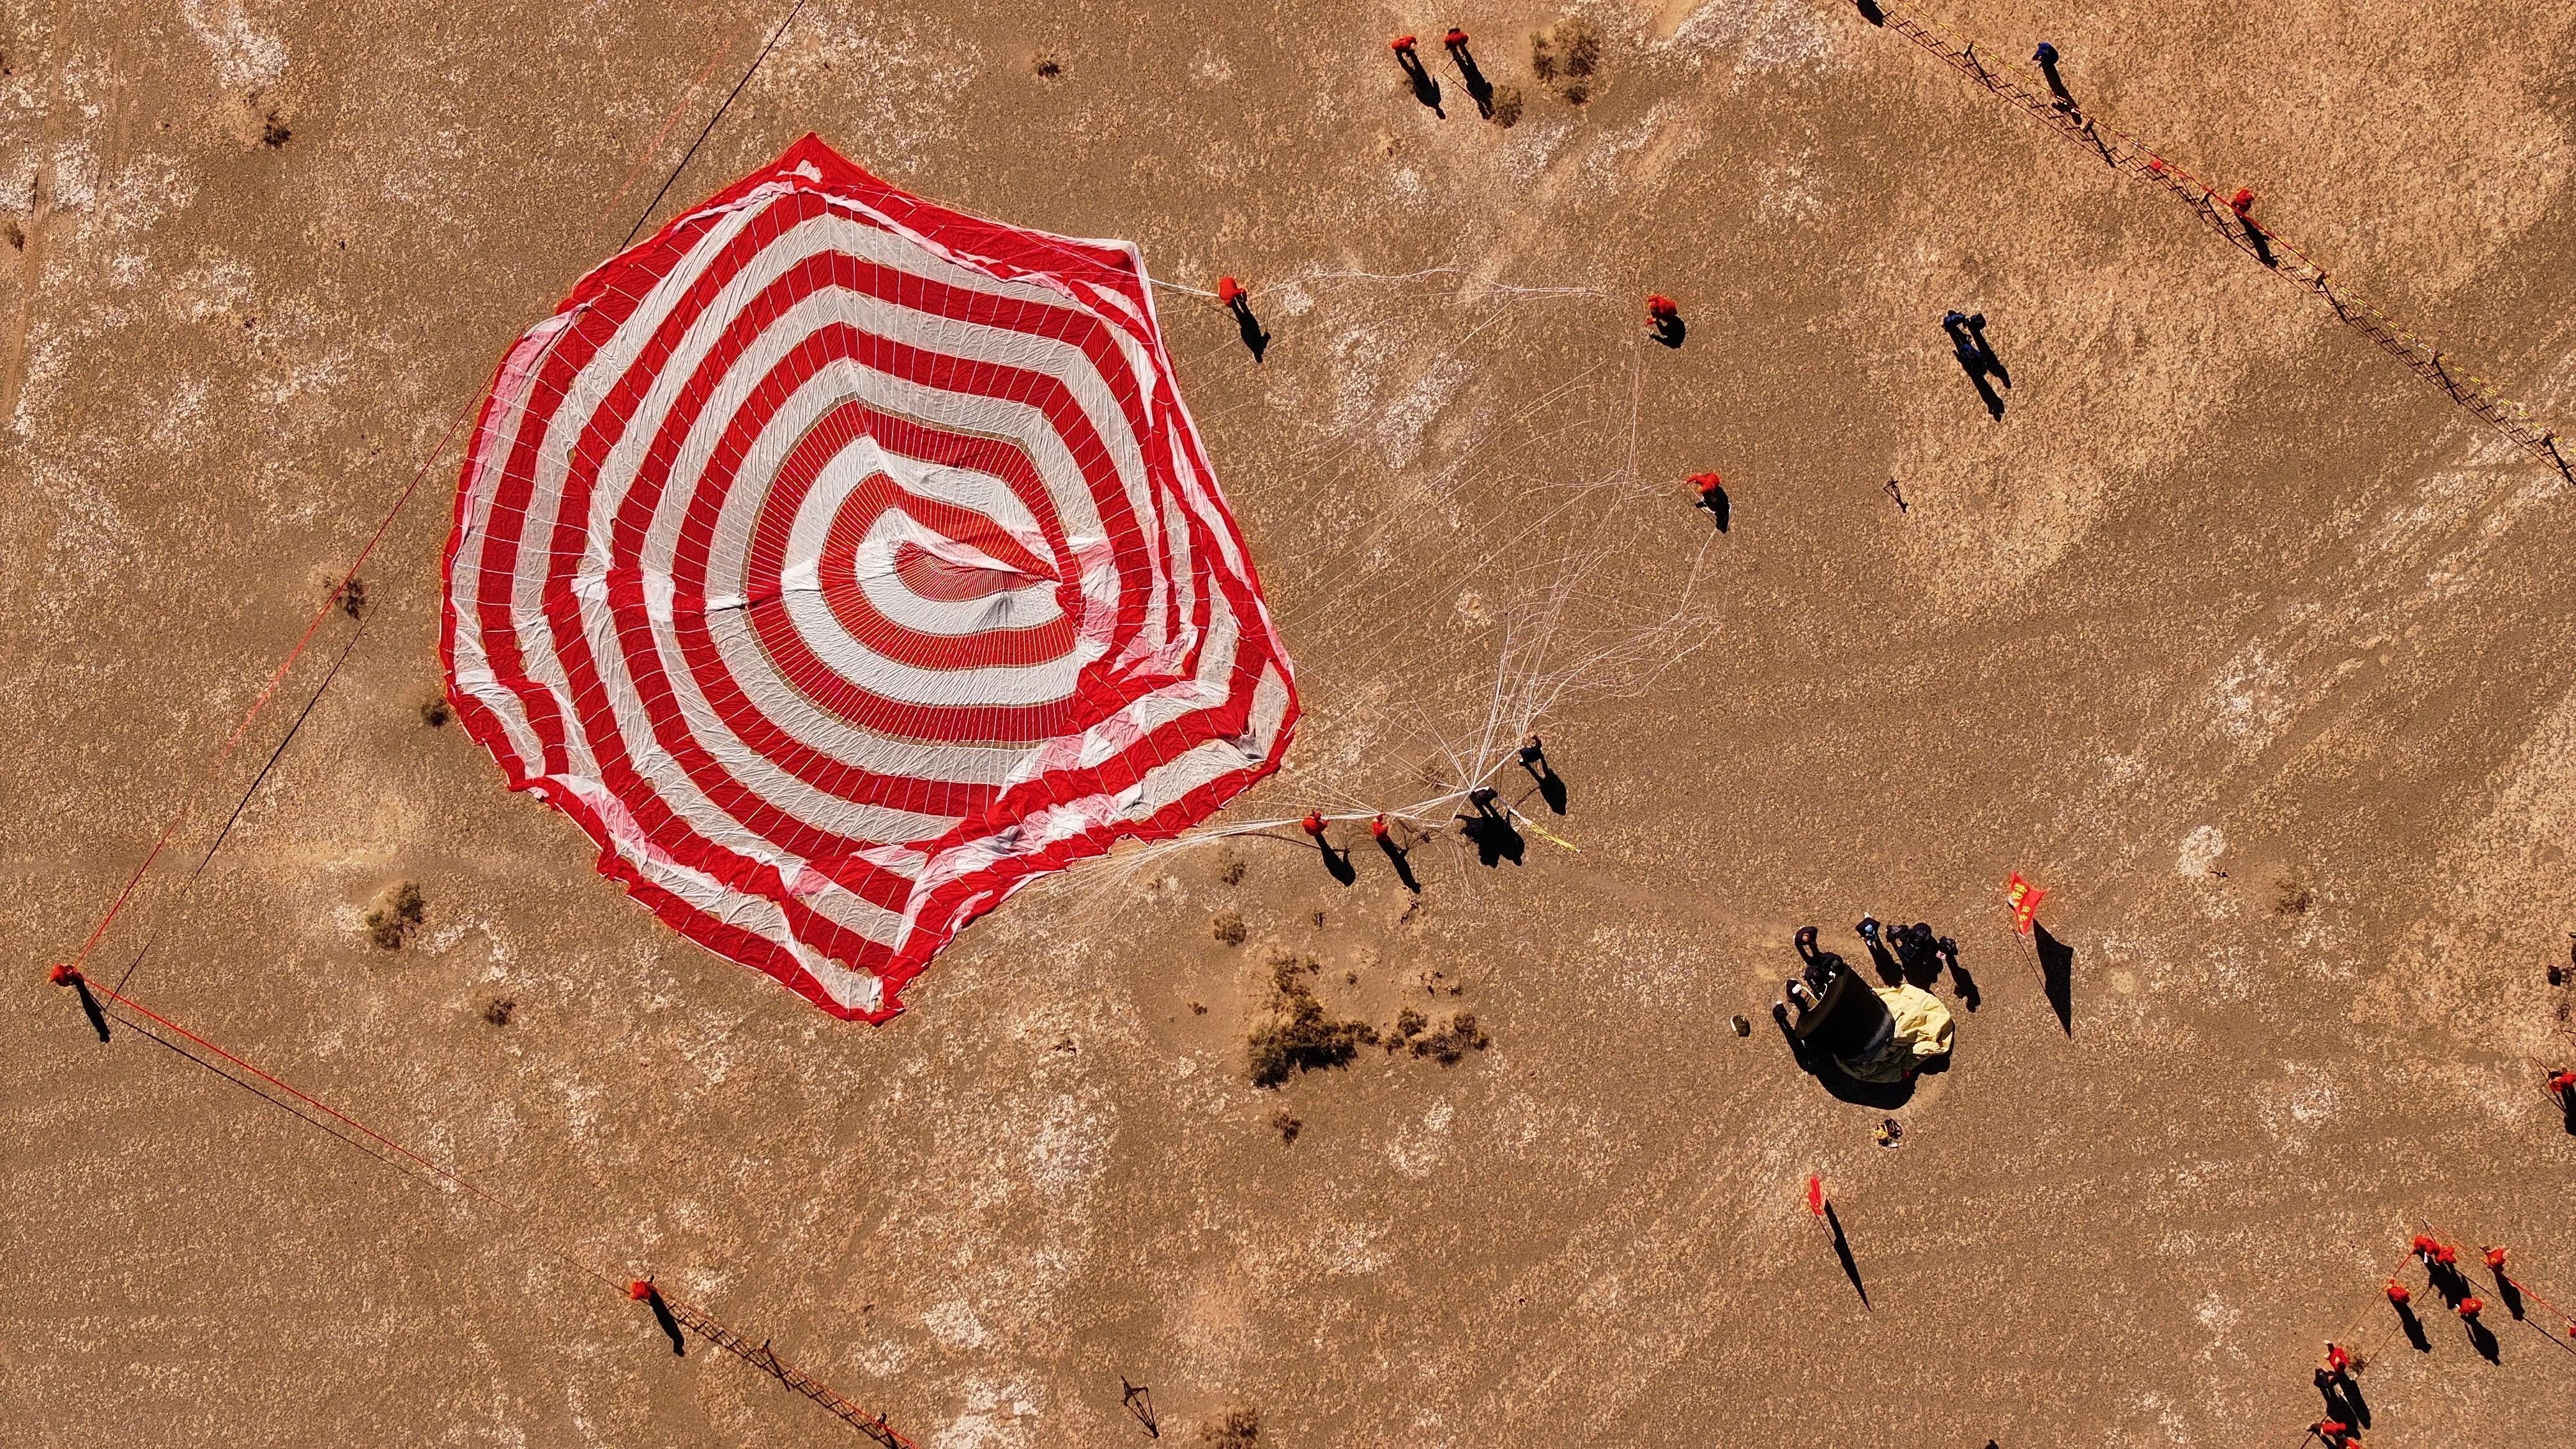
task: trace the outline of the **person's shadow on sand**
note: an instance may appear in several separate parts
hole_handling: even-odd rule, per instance
[[[1419,895],[1422,889],[1410,863],[1410,847],[1400,846],[1387,834],[1376,835],[1376,842],[1405,888],[1411,893]]]
[[[1240,339],[1258,365],[1264,360],[1271,338],[1250,308],[1247,297],[1238,294],[1229,301],[1228,307],[1237,323]]]
[[[1506,860],[1516,865],[1523,864],[1526,851],[1526,837],[1503,815],[1496,812],[1458,816],[1461,832],[1475,847],[1480,864],[1493,869]]]
[[[2071,979],[2075,953],[2074,949],[2054,936],[2045,925],[2033,921],[2033,939],[2041,969],[2044,993],[2064,1032],[2071,1037]]]

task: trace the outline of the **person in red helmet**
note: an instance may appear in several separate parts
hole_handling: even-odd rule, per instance
[[[2350,1424],[2367,1424],[2370,1414],[2355,1377],[2363,1366],[2362,1361],[2349,1353],[2339,1344],[2328,1342],[2313,1381],[2322,1398],[2326,1419]]]
[[[1237,323],[1240,337],[1258,365],[1263,359],[1271,338],[1252,311],[1249,302],[1249,292],[1233,276],[1219,277],[1215,295],[1220,304],[1226,307]]]
[[[1491,120],[1494,116],[1494,87],[1484,75],[1470,49],[1469,35],[1462,29],[1452,27],[1444,38],[1444,47],[1459,70],[1462,78],[1483,119]]]
[[[1386,817],[1382,813],[1373,817],[1368,826],[1372,839],[1387,859],[1400,881],[1409,892],[1420,894],[1421,886],[1411,867],[1409,857],[1411,845],[1399,843]]]
[[[1310,811],[1300,822],[1300,827],[1316,844],[1328,872],[1338,883],[1347,886],[1355,879],[1355,868],[1351,865],[1348,851],[1335,849],[1327,836],[1325,819],[1319,811]]]
[[[83,973],[75,966],[58,962],[49,969],[48,978],[52,984],[71,988],[75,993],[88,1023],[102,1044],[110,1042],[110,1030],[102,1008]]]
[[[1668,348],[1679,349],[1687,335],[1687,325],[1681,316],[1677,304],[1671,299],[1660,294],[1652,294],[1647,300],[1646,330],[1655,340]]]
[[[1404,72],[1416,100],[1435,112],[1435,116],[1445,119],[1445,112],[1441,106],[1441,91],[1439,85],[1429,74],[1418,54],[1416,37],[1408,34],[1395,38],[1390,44],[1390,48]]]
[[[1695,494],[1695,506],[1708,511],[1712,515],[1718,532],[1728,531],[1731,521],[1731,503],[1720,474],[1710,471],[1692,475],[1687,479]]]
[[[2270,248],[2267,230],[2250,216],[2256,200],[2255,193],[2249,188],[2241,188],[2229,199],[2228,208],[2241,225],[2245,239],[2257,256],[2267,267],[2278,265]]]

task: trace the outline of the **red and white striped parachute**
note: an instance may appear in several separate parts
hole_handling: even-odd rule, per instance
[[[600,865],[675,928],[720,954],[773,975],[833,1015],[883,1020],[899,1010],[898,992],[965,924],[1035,876],[1106,850],[1119,836],[1170,837],[1277,768],[1299,713],[1290,666],[1163,350],[1141,257],[1129,243],[1073,240],[973,218],[927,203],[871,177],[813,137],[586,277],[560,312],[526,332],[501,363],[466,459],[448,557],[444,653],[451,698],[511,780],[574,817],[600,846]]]

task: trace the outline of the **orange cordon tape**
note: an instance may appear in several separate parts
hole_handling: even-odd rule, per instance
[[[1961,48],[1919,22],[1876,0],[1859,0],[1864,17],[1895,31],[1995,94],[2018,105],[2065,138],[2088,149],[2113,168],[2161,186],[2191,206],[2204,223],[2277,274],[2321,297],[2342,321],[2441,390],[2457,406],[2475,416],[2567,481],[2576,482],[2576,466],[2561,449],[2557,435],[2541,426],[2524,406],[2506,399],[2482,378],[2453,370],[2435,344],[2415,334],[2341,284],[2303,250],[2250,219],[2253,194],[2244,188],[2222,202],[2218,189],[2141,144],[2028,88],[1975,54],[1974,44]]]
[[[378,1159],[457,1188],[510,1216],[528,1241],[565,1264],[614,1288],[617,1280],[593,1264],[533,1230],[523,1209],[447,1166],[437,1162],[224,1047],[114,989],[88,982],[77,966],[60,962],[49,968],[48,979],[58,986],[81,986],[106,1002],[167,1032],[367,1139],[356,1141],[303,1114],[263,1089],[141,1027],[164,1045]],[[660,1294],[649,1280],[632,1280],[622,1286],[631,1299],[657,1301],[684,1327],[776,1377],[889,1449],[916,1449],[912,1442],[887,1426],[884,1415],[869,1416],[816,1380],[780,1360],[764,1343],[757,1347],[694,1307]]]

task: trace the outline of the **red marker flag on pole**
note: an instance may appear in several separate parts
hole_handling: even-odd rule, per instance
[[[2019,871],[2013,871],[2007,881],[2007,900],[2012,909],[2017,934],[2027,936],[2032,933],[2038,909],[2047,892],[2027,881]]]
[[[1821,1219],[1825,1212],[1825,1194],[1820,1175],[1811,1173],[1807,1186],[1807,1202],[1813,1215]]]

